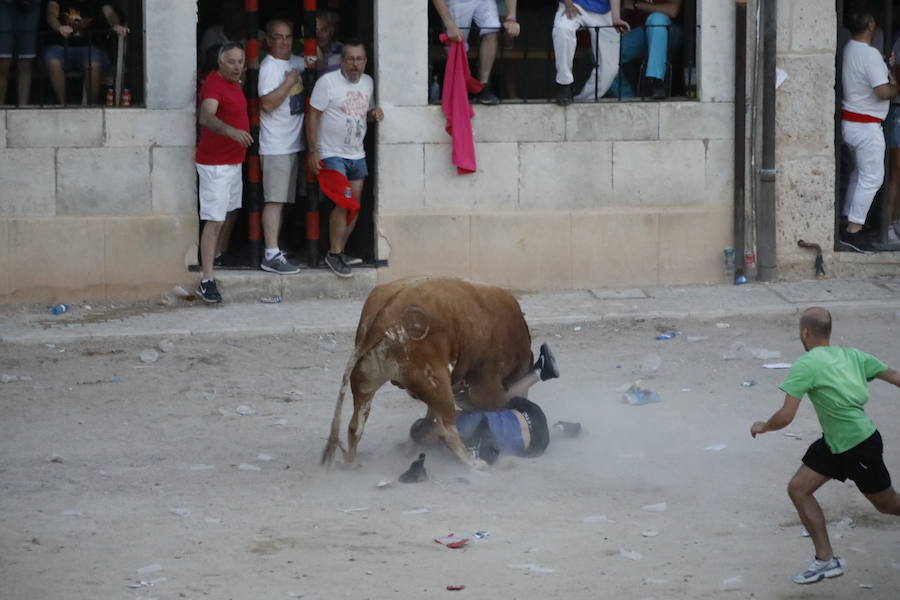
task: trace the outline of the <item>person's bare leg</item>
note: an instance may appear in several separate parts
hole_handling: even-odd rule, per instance
[[[364,188],[364,179],[349,181],[351,189],[353,195],[361,205],[362,201],[362,196]],[[358,221],[358,216],[347,226],[341,246],[342,246],[342,253],[350,236],[355,228],[355,226]],[[346,214],[345,216],[345,223],[346,221]]]
[[[333,255],[343,252],[344,242],[348,237],[347,232],[348,227],[346,223],[347,209],[336,206],[334,206],[329,217],[330,251]]]
[[[540,377],[536,368],[522,377],[510,385],[505,394],[505,398],[507,401],[515,397],[527,398],[528,391],[532,386],[540,381]]]
[[[868,494],[863,494],[873,505],[880,513],[890,514],[900,516],[900,495],[891,486],[889,488],[880,492]]]
[[[206,221],[202,231],[200,244],[201,256],[202,280],[214,279],[214,258],[219,234],[223,224],[221,221]]]
[[[262,222],[264,237],[265,249],[279,248],[279,236],[282,220],[282,210],[283,204],[274,202],[266,202],[263,207]]]
[[[62,61],[53,59],[46,62],[46,66],[52,89],[59,104],[65,104],[65,73],[63,69]]]
[[[0,58],[0,105],[6,104],[6,98],[8,83],[8,77],[12,59],[10,58]]]
[[[229,211],[219,233],[215,250],[214,258],[219,256],[226,252],[229,246],[231,236],[237,219],[238,211]]]
[[[817,473],[805,465],[802,465],[788,484],[788,494],[796,509],[803,525],[806,529],[814,545],[816,558],[823,561],[830,560],[833,556],[833,551],[828,537],[826,521],[821,507],[812,494],[831,478]]]
[[[17,93],[18,105],[23,106],[29,104],[32,78],[33,59],[18,59],[17,64]]]
[[[493,32],[481,36],[479,55],[479,80],[483,83],[488,83],[497,53],[498,47],[498,32]]]

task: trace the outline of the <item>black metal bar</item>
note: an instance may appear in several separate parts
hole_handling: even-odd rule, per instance
[[[776,113],[775,100],[775,79],[777,8],[776,0],[762,0],[763,54],[763,70],[762,85],[763,89],[762,110],[762,165],[759,173],[760,181],[760,194],[757,210],[757,248],[758,280],[763,281],[771,281],[776,277],[775,200],[775,184],[776,180],[775,157],[775,117]]]
[[[745,176],[746,116],[745,112],[746,92],[746,28],[747,0],[736,0],[735,37],[735,87],[734,112],[734,241],[736,277],[746,276],[745,251]]]

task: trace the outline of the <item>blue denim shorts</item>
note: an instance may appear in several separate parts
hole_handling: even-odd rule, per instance
[[[355,181],[363,179],[368,175],[368,172],[365,158],[357,159],[347,159],[337,156],[333,156],[322,159],[325,168],[332,169],[340,172],[346,176],[349,181]]]
[[[9,58],[32,59],[36,57],[38,24],[41,2],[34,2],[28,11],[21,11],[13,5],[0,0],[0,58]]]
[[[888,148],[900,148],[900,105],[891,103],[889,112],[884,124],[884,132],[886,144]]]
[[[110,67],[110,62],[105,52],[99,48],[92,46],[72,46],[66,47],[55,45],[49,47],[45,50],[44,57],[45,62],[52,60],[58,60],[62,62],[64,70],[80,69],[87,70],[89,63],[99,64],[102,71],[108,71]]]

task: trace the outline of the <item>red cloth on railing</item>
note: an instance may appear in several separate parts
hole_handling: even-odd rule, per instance
[[[461,175],[475,172],[476,164],[473,133],[471,123],[475,113],[468,101],[468,93],[479,93],[484,85],[471,75],[464,43],[449,40],[445,34],[440,34],[440,41],[449,45],[449,50],[444,77],[442,97],[442,109],[447,120],[446,131],[452,138],[452,163],[457,166],[457,173]]]

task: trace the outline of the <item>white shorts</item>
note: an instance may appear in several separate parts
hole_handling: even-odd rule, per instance
[[[451,17],[458,28],[466,30],[462,34],[468,37],[468,31],[473,21],[479,28],[482,36],[488,33],[495,33],[501,28],[496,0],[447,0],[447,6]]]
[[[241,208],[243,185],[241,164],[215,165],[196,164],[199,181],[200,220],[224,222],[228,212]]]

